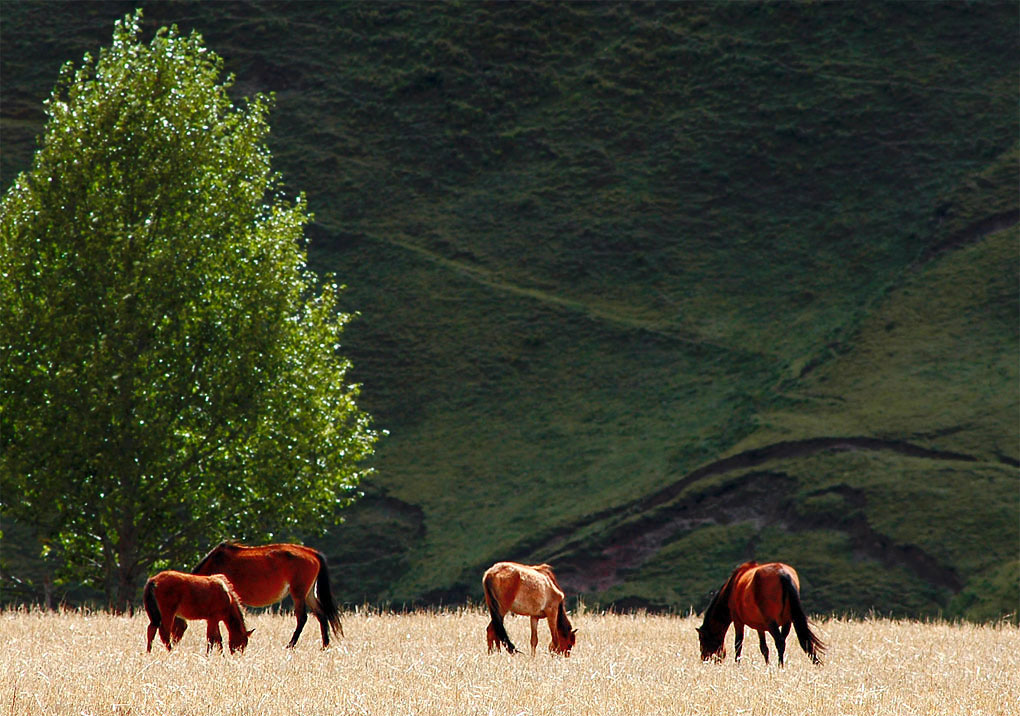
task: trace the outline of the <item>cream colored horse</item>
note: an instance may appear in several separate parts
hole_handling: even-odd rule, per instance
[[[546,618],[552,638],[549,650],[569,657],[571,649],[576,643],[576,629],[572,628],[563,605],[564,595],[550,566],[546,564],[530,566],[512,562],[498,562],[485,571],[482,581],[486,603],[490,611],[491,621],[487,628],[487,645],[490,653],[504,644],[511,655],[517,651],[508,636],[503,623],[503,616],[508,612],[531,617],[531,652],[534,657],[538,641],[537,626],[540,619]]]

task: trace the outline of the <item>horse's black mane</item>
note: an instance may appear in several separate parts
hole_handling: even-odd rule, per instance
[[[563,602],[561,602],[558,610],[557,619],[557,628],[562,638],[566,638],[569,637],[572,630],[572,626],[567,616]]]
[[[728,602],[729,592],[732,586],[729,580],[715,594],[704,612],[704,621],[703,626],[715,621],[729,621],[728,606]]]
[[[747,562],[735,568],[723,586],[716,592],[704,613],[704,626],[710,623],[724,623],[728,624],[731,620],[728,604],[730,594],[737,575],[743,572],[748,567],[754,566],[756,562]]]

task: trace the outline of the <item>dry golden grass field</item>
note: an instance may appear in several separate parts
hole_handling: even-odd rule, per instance
[[[295,624],[290,614],[248,614],[248,627],[257,629],[245,654],[205,656],[204,623],[193,622],[179,647],[169,654],[156,639],[151,655],[144,652],[147,618],[93,613],[0,612],[0,714],[73,716],[210,715],[478,714],[508,716],[547,714],[650,714],[866,716],[1020,714],[1020,631],[1016,627],[878,620],[828,620],[817,624],[830,647],[823,666],[814,667],[790,636],[785,669],[763,663],[755,633],[748,630],[742,663],[704,664],[699,660],[695,618],[581,613],[572,618],[579,630],[577,647],[569,660],[548,654],[548,630],[543,623],[538,655],[485,654],[486,614],[474,609],[408,614],[355,613],[344,616],[345,638],[322,652],[316,622],[310,620],[295,650],[284,649]],[[506,627],[517,646],[528,649],[528,620],[509,616]],[[732,652],[732,629],[726,647]]]

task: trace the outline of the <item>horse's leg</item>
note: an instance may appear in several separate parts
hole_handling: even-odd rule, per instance
[[[769,650],[766,641],[765,632],[758,630],[759,638],[759,644],[760,650],[764,658],[766,665],[769,663]]]
[[[780,667],[784,665],[784,660],[786,636],[789,632],[789,625],[787,625],[785,633],[775,622],[772,622],[769,630],[772,635],[775,642],[778,654],[778,659]],[[761,640],[764,642],[764,633]]]
[[[546,618],[550,631],[551,637],[551,641],[549,646],[549,650],[555,653],[562,653],[560,646],[560,639],[557,624],[557,618],[558,614],[557,610],[551,610],[546,612]]]
[[[164,644],[167,650],[170,651],[173,645],[169,632],[164,622],[160,624],[158,629],[159,635],[161,640]]]
[[[531,653],[534,658],[538,642],[537,625],[539,621],[539,617],[533,617],[530,618],[531,630]]]
[[[734,658],[736,662],[739,662],[741,658],[742,647],[744,638],[744,624],[735,620],[733,621],[734,628]]]
[[[154,624],[150,622],[147,629],[147,652],[151,653],[152,644],[154,637],[158,630],[158,627]]]
[[[187,628],[187,622],[183,619],[177,616],[173,621],[170,631],[171,639],[174,644],[180,643]]]
[[[294,648],[307,620],[307,607],[303,597],[298,597],[297,593],[292,590],[291,595],[294,601],[295,611],[297,622],[295,630],[287,648]]]
[[[174,616],[169,620],[162,618],[158,628],[158,632],[161,640],[169,652],[173,644],[171,637],[168,621],[172,624]],[[161,615],[167,614],[175,616],[178,604],[173,604],[172,608],[160,609]]]
[[[329,628],[327,618],[320,610],[316,610],[315,614],[320,626],[322,644],[322,648],[325,649],[329,646],[330,639],[329,638]]]
[[[314,577],[305,592],[305,598],[306,610],[309,610],[314,615],[318,622],[320,627],[322,648],[325,649],[329,646],[330,641],[329,632],[329,622],[321,603],[317,598],[314,592],[315,586],[315,580]],[[292,593],[297,588],[303,588],[303,584],[298,584],[297,587],[291,586]]]
[[[207,649],[206,654],[208,655],[215,644],[218,648],[218,650],[222,653],[223,649],[222,644],[222,639],[219,627],[219,620],[217,619],[211,618],[207,620]]]

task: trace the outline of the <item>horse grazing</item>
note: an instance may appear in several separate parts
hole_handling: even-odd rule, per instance
[[[720,661],[725,658],[724,637],[730,623],[734,624],[735,635],[734,646],[736,660],[740,661],[745,625],[759,631],[760,650],[768,664],[769,653],[765,637],[766,630],[772,635],[777,648],[780,666],[784,664],[785,643],[792,623],[801,646],[815,664],[820,663],[820,656],[825,650],[825,645],[809,627],[799,596],[799,581],[796,571],[788,565],[776,562],[760,565],[752,561],[738,566],[714,597],[705,612],[703,625],[697,628],[703,660],[715,659]]]
[[[546,564],[531,566],[510,562],[500,562],[487,569],[482,578],[485,601],[490,612],[491,620],[487,628],[487,643],[489,652],[500,649],[502,643],[512,655],[517,650],[510,640],[503,622],[503,616],[508,612],[531,617],[531,652],[534,657],[538,642],[537,625],[540,618],[546,617],[552,637],[549,650],[568,657],[576,641],[576,631],[568,620],[563,603],[564,595],[550,566]]]
[[[287,648],[294,648],[306,622],[309,608],[319,621],[323,648],[329,645],[331,628],[335,635],[343,636],[343,632],[338,609],[333,599],[325,556],[317,550],[297,544],[274,544],[259,546],[249,546],[233,542],[223,542],[210,551],[199,563],[193,573],[198,575],[223,574],[229,579],[243,604],[254,607],[268,606],[284,599],[289,592],[293,600],[297,625]],[[174,630],[186,628],[186,623],[175,621]]]
[[[157,630],[168,651],[179,642],[184,630],[171,634],[170,625],[185,619],[195,620],[202,619],[207,620],[207,655],[215,644],[222,652],[222,640],[219,629],[219,621],[226,622],[230,652],[244,651],[253,630],[246,630],[243,613],[239,600],[230,583],[223,575],[201,576],[175,571],[163,571],[148,579],[143,591],[143,603],[150,620],[147,630],[147,652],[151,652],[153,639]]]

